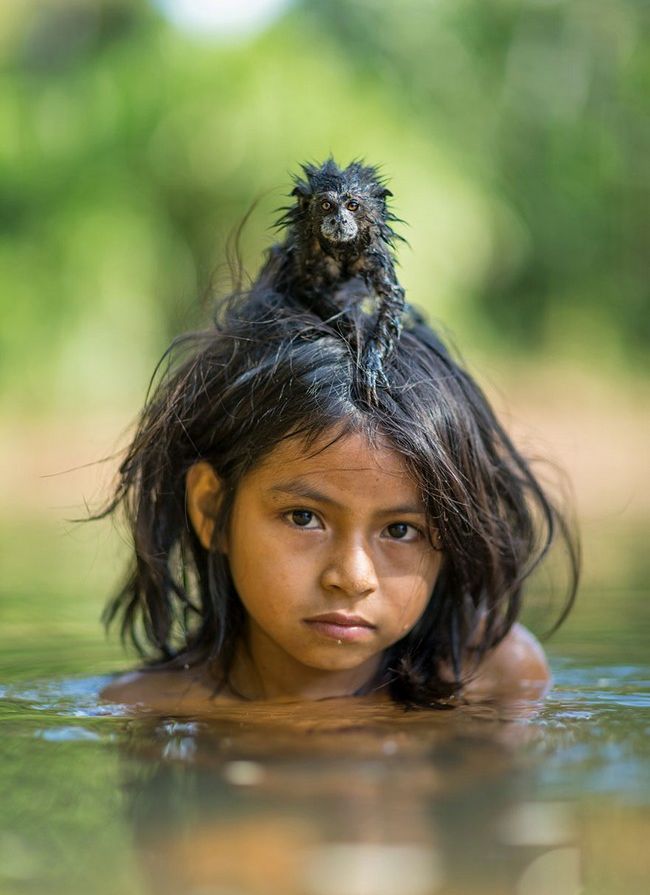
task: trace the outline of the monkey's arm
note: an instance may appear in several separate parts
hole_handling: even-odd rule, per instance
[[[375,325],[364,351],[364,362],[368,371],[368,382],[372,393],[378,384],[386,379],[383,369],[383,362],[390,355],[393,345],[399,338],[402,327],[402,317],[405,306],[405,292],[398,280],[392,259],[388,252],[377,252],[372,255],[370,278],[371,285],[378,299],[378,311]]]

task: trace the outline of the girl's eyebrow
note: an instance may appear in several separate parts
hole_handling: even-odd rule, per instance
[[[270,487],[271,493],[284,494],[300,497],[327,505],[331,506],[336,509],[343,509],[342,505],[330,497],[302,482],[298,481],[279,483]],[[377,515],[397,515],[401,514],[416,515],[425,515],[422,506],[417,504],[409,504],[380,510]]]

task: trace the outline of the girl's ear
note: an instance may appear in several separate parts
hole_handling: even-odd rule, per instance
[[[191,466],[186,475],[186,502],[188,515],[200,542],[206,550],[213,550],[215,546],[213,542],[214,530],[221,500],[222,488],[221,481],[212,466],[207,461],[199,461]]]

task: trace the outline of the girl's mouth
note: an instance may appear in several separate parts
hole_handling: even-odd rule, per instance
[[[325,637],[339,641],[354,642],[369,639],[375,627],[363,618],[356,616],[348,616],[342,613],[333,613],[309,619],[305,619],[305,623]]]

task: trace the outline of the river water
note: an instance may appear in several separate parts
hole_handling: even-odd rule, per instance
[[[100,701],[98,693],[116,667],[114,653],[97,638],[49,636],[47,631],[5,626],[0,637],[0,895],[63,893],[190,895],[517,895],[639,895],[650,891],[650,665],[646,593],[584,595],[566,628],[548,644],[556,685],[544,702],[489,703],[443,711],[408,712],[352,699],[270,707],[248,705],[208,718],[132,714]]]

